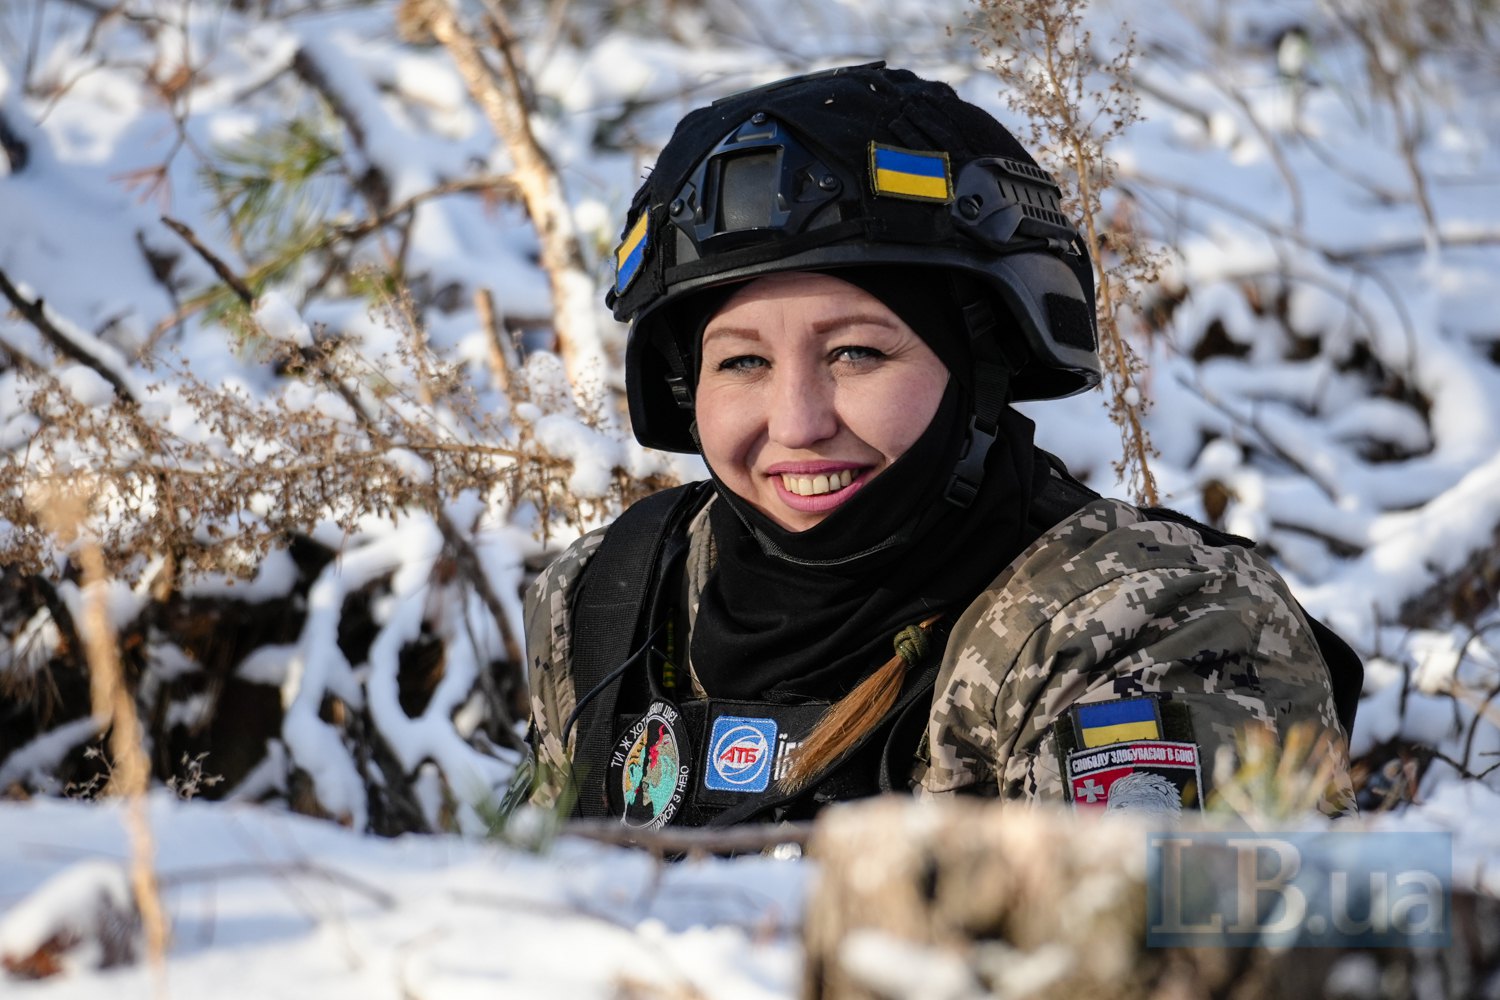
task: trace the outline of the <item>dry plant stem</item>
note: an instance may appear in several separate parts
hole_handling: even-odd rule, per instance
[[[1400,158],[1412,185],[1411,196],[1420,211],[1424,224],[1425,250],[1435,252],[1443,243],[1436,211],[1433,207],[1426,178],[1418,160],[1419,130],[1408,115],[1401,74],[1393,71],[1386,63],[1396,39],[1391,36],[1392,24],[1381,24],[1381,5],[1371,5],[1366,12],[1353,5],[1334,5],[1335,16],[1351,33],[1364,52],[1369,79],[1377,96],[1389,106]],[[1411,116],[1420,115],[1421,106],[1414,97]]]
[[[216,865],[199,869],[178,869],[163,876],[160,882],[168,888],[209,883],[216,883],[237,879],[250,879],[272,876],[283,878],[298,876],[321,882],[358,895],[385,912],[397,909],[400,901],[393,895],[368,882],[336,868],[304,860],[292,860],[283,862],[250,862]]]
[[[471,543],[452,521],[443,506],[442,499],[435,488],[419,491],[426,506],[455,557],[456,562],[494,618],[503,643],[507,662],[517,671],[521,670],[524,660],[520,644],[513,633],[503,607],[483,570],[481,562]],[[395,447],[380,427],[380,421],[369,412],[360,396],[322,361],[309,354],[313,369],[321,380],[340,394],[372,441],[382,448]],[[174,220],[164,219],[233,289],[247,307],[253,307],[254,297],[247,285],[216,255],[201,243],[189,228]],[[507,715],[502,728],[508,735],[514,732]],[[495,710],[505,715],[503,705],[496,704]],[[415,331],[416,323],[408,316],[408,323]],[[416,348],[419,354],[425,349],[419,343]]]
[[[1127,233],[1111,233],[1107,246],[1096,220],[1116,168],[1103,147],[1137,118],[1127,70],[1134,53],[1133,39],[1124,44],[1120,55],[1103,69],[1114,81],[1104,93],[1085,92],[1086,77],[1096,62],[1088,53],[1089,37],[1079,26],[1084,0],[977,0],[980,12],[976,23],[988,33],[980,47],[1007,88],[1010,104],[1033,122],[1032,131],[1044,156],[1049,150],[1076,179],[1078,208],[1084,223],[1082,236],[1094,268],[1100,357],[1111,392],[1110,417],[1120,427],[1122,454],[1115,471],[1130,479],[1135,500],[1148,507],[1159,502],[1150,460],[1155,453],[1142,420],[1148,404],[1137,380],[1141,363],[1123,335],[1124,307],[1134,299],[1132,283],[1148,280],[1154,270],[1149,253]],[[1107,252],[1119,252],[1120,264],[1106,266]],[[1084,107],[1093,100],[1099,106],[1090,118]]]
[[[123,407],[122,415],[131,431],[146,445],[151,453],[170,457],[171,450],[156,429],[141,414],[139,403],[128,386],[116,372],[61,330],[47,315],[43,300],[28,302],[9,280],[4,271],[0,269],[0,291],[32,326],[61,354],[91,369],[108,383]],[[162,501],[155,516],[164,522],[170,523],[176,516],[178,501],[170,476],[158,470],[151,475],[153,484],[160,492]],[[169,592],[175,589],[176,573],[180,563],[180,551],[170,547],[165,553],[166,567],[156,588],[157,592]]]
[[[508,199],[516,197],[519,193],[515,179],[508,175],[486,175],[477,177],[446,182],[412,195],[368,219],[335,228],[324,238],[314,243],[311,249],[321,249],[340,240],[357,239],[392,223],[425,202],[449,195],[469,193],[488,194]]]
[[[476,38],[460,24],[451,0],[406,0],[401,15],[404,21],[425,26],[451,54],[469,90],[508,149],[515,164],[514,179],[539,238],[542,265],[548,276],[554,309],[553,327],[558,349],[573,384],[581,384],[588,361],[586,341],[593,340],[583,331],[590,318],[575,311],[573,287],[579,279],[588,280],[585,258],[575,232],[557,171],[531,129],[525,76],[515,45],[515,34],[496,5],[488,4],[490,39],[499,56],[500,68],[492,66]]]
[[[154,865],[154,839],[149,822],[147,796],[151,768],[140,741],[141,729],[133,697],[126,686],[105,598],[107,579],[102,551],[96,543],[84,543],[79,554],[83,572],[85,603],[81,630],[89,668],[93,712],[101,728],[109,727],[113,770],[107,792],[126,798],[125,819],[131,846],[130,877],[145,932],[147,951],[158,996],[165,996],[165,965],[168,931]]]
[[[496,389],[508,395],[512,385],[513,359],[514,349],[499,319],[491,291],[487,287],[475,291],[474,300],[476,312],[488,336],[489,359]]]
[[[1096,277],[1096,309],[1107,362],[1113,369],[1117,407],[1123,407],[1122,434],[1126,437],[1127,467],[1135,465],[1139,478],[1135,493],[1138,502],[1154,507],[1159,501],[1154,476],[1148,466],[1152,448],[1141,420],[1142,402],[1130,403],[1129,390],[1141,391],[1135,383],[1131,351],[1122,334],[1112,276],[1104,261],[1104,250],[1097,228],[1094,207],[1099,205],[1101,193],[1093,189],[1093,178],[1103,156],[1102,148],[1096,156],[1086,147],[1083,138],[1088,126],[1079,120],[1076,106],[1062,108],[1062,120],[1067,123],[1065,138],[1079,187],[1079,199],[1083,206],[1086,240]],[[1080,68],[1070,81],[1059,65],[1060,44],[1058,19],[1045,17],[1042,21],[1044,63],[1053,94],[1066,106],[1069,95],[1081,100],[1082,81]]]
[[[1326,496],[1330,502],[1337,503],[1343,496],[1338,484],[1319,471],[1314,465],[1299,458],[1293,449],[1283,447],[1261,424],[1253,414],[1247,419],[1244,414],[1238,413],[1201,385],[1190,380],[1184,376],[1179,376],[1176,382],[1199,399],[1238,425],[1248,426],[1268,451],[1301,473]]]
[[[1271,130],[1261,119],[1241,88],[1221,78],[1221,74],[1207,71],[1204,76],[1213,88],[1217,90],[1229,101],[1236,106],[1258,138],[1271,159],[1291,202],[1291,226],[1298,231],[1304,229],[1305,216],[1305,200],[1299,179],[1286,157],[1284,149]]]
[[[484,572],[477,554],[468,538],[461,533],[438,501],[434,500],[432,507],[433,516],[446,542],[453,551],[458,566],[478,594],[495,621],[500,634],[507,662],[517,674],[512,684],[525,684],[519,673],[524,667],[525,661],[521,647],[509,625],[503,606]],[[513,722],[503,704],[497,703],[491,707],[502,716],[500,730],[510,737],[513,749],[523,749],[521,741],[515,737]]]

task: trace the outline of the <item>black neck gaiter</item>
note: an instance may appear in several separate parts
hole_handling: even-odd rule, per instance
[[[710,697],[792,703],[837,700],[892,655],[892,637],[902,628],[940,611],[955,618],[1030,541],[1026,527],[1034,467],[1033,423],[1008,408],[987,459],[983,485],[974,503],[964,510],[943,499],[968,423],[965,392],[952,380],[929,427],[904,455],[822,522],[803,532],[785,531],[715,479],[720,496],[709,513],[719,561],[703,592],[690,646],[694,668]]]

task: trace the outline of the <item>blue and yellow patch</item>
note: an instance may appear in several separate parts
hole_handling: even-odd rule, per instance
[[[952,186],[947,153],[939,151],[918,151],[889,146],[872,141],[869,145],[870,173],[873,190],[876,195],[927,201],[946,202],[952,199]]]
[[[616,269],[615,284],[615,294],[623,294],[639,273],[650,245],[649,210],[642,212],[615,252]]]
[[[1079,745],[1085,749],[1138,740],[1156,740],[1162,737],[1162,729],[1155,699],[1144,697],[1073,706],[1071,710],[1076,728]]]

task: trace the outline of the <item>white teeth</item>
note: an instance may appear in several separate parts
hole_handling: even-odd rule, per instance
[[[843,470],[835,473],[811,477],[783,474],[781,478],[784,486],[789,492],[801,496],[813,496],[825,494],[846,488],[853,482],[855,475],[853,470]]]

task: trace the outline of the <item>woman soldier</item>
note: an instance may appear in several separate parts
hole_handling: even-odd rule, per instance
[[[886,791],[969,792],[1105,808],[1137,803],[1169,812],[1201,807],[1215,752],[1256,728],[1283,738],[1294,725],[1325,735],[1335,762],[1334,801],[1348,793],[1345,742],[1359,688],[1359,661],[1304,613],[1252,544],[1174,515],[1096,496],[1033,444],[1033,424],[1008,404],[1078,394],[1099,382],[1091,266],[1051,179],[999,123],[945,86],[876,63],[794,78],[720,100],[685,116],[632,204],[608,303],[628,323],[627,390],[635,435],[644,446],[701,454],[713,478],[641,500],[611,526],[581,538],[538,579],[526,607],[534,769],[518,779],[537,804],[646,827],[808,817],[824,802]]]

